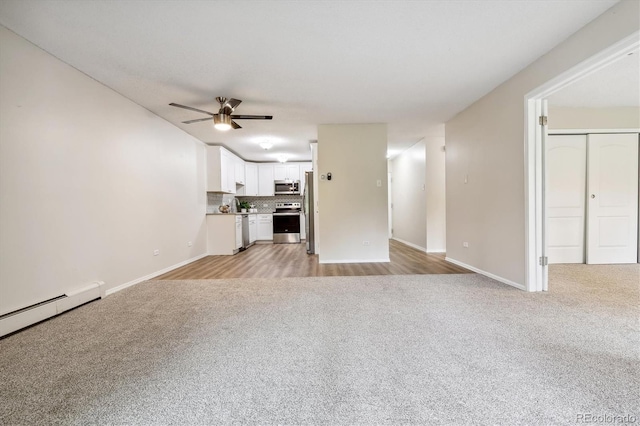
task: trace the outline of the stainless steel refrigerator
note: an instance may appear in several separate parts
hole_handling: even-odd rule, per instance
[[[308,254],[315,254],[314,222],[314,207],[315,203],[313,189],[313,172],[308,170],[305,174],[304,203],[305,224],[306,240],[306,249]]]

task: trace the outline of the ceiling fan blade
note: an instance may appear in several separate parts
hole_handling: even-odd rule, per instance
[[[231,125],[233,129],[241,129],[242,127],[235,122],[236,121],[231,120]]]
[[[205,118],[197,119],[185,121],[181,122],[184,124],[188,124],[205,121],[212,120],[213,120],[214,117],[209,117]]]
[[[215,114],[210,112],[187,106],[174,103],[171,103],[168,105],[176,107],[190,110],[194,111],[199,112],[213,116]]]
[[[247,119],[266,120],[270,120],[274,117],[273,116],[249,115],[231,115],[232,120],[233,119]]]
[[[243,101],[236,99],[232,98],[228,100],[227,103],[232,109],[234,109]]]

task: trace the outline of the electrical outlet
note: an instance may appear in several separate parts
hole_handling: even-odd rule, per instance
[[[188,241],[187,244],[188,247],[191,247],[192,246],[192,242],[190,241]]]
[[[159,249],[155,249],[153,253],[154,256],[158,256],[160,253]]]
[[[469,243],[467,242],[463,242],[463,246],[464,248],[468,248],[469,247]]]
[[[370,242],[368,241],[363,241],[363,246],[369,246],[370,244]]]

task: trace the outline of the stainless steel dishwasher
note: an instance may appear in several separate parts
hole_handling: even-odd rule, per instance
[[[240,250],[245,250],[253,244],[254,243],[250,241],[250,225],[249,214],[242,214],[242,246]]]

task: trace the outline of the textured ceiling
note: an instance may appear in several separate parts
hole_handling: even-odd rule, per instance
[[[60,0],[56,1],[2,0],[0,4],[0,23],[78,69],[207,143],[222,143],[248,160],[273,161],[278,153],[289,153],[292,160],[310,159],[308,141],[317,139],[317,125],[329,123],[388,123],[389,150],[399,152],[426,136],[442,134],[441,124],[523,68],[616,3],[616,0],[426,1],[96,1]],[[226,132],[214,131],[209,121],[184,126],[181,121],[204,117],[198,113],[167,106],[171,101],[210,111],[216,111],[215,96],[235,97],[244,101],[235,113],[274,115],[273,121],[240,121],[244,129]],[[268,153],[260,149],[257,143],[268,138],[275,144]]]

